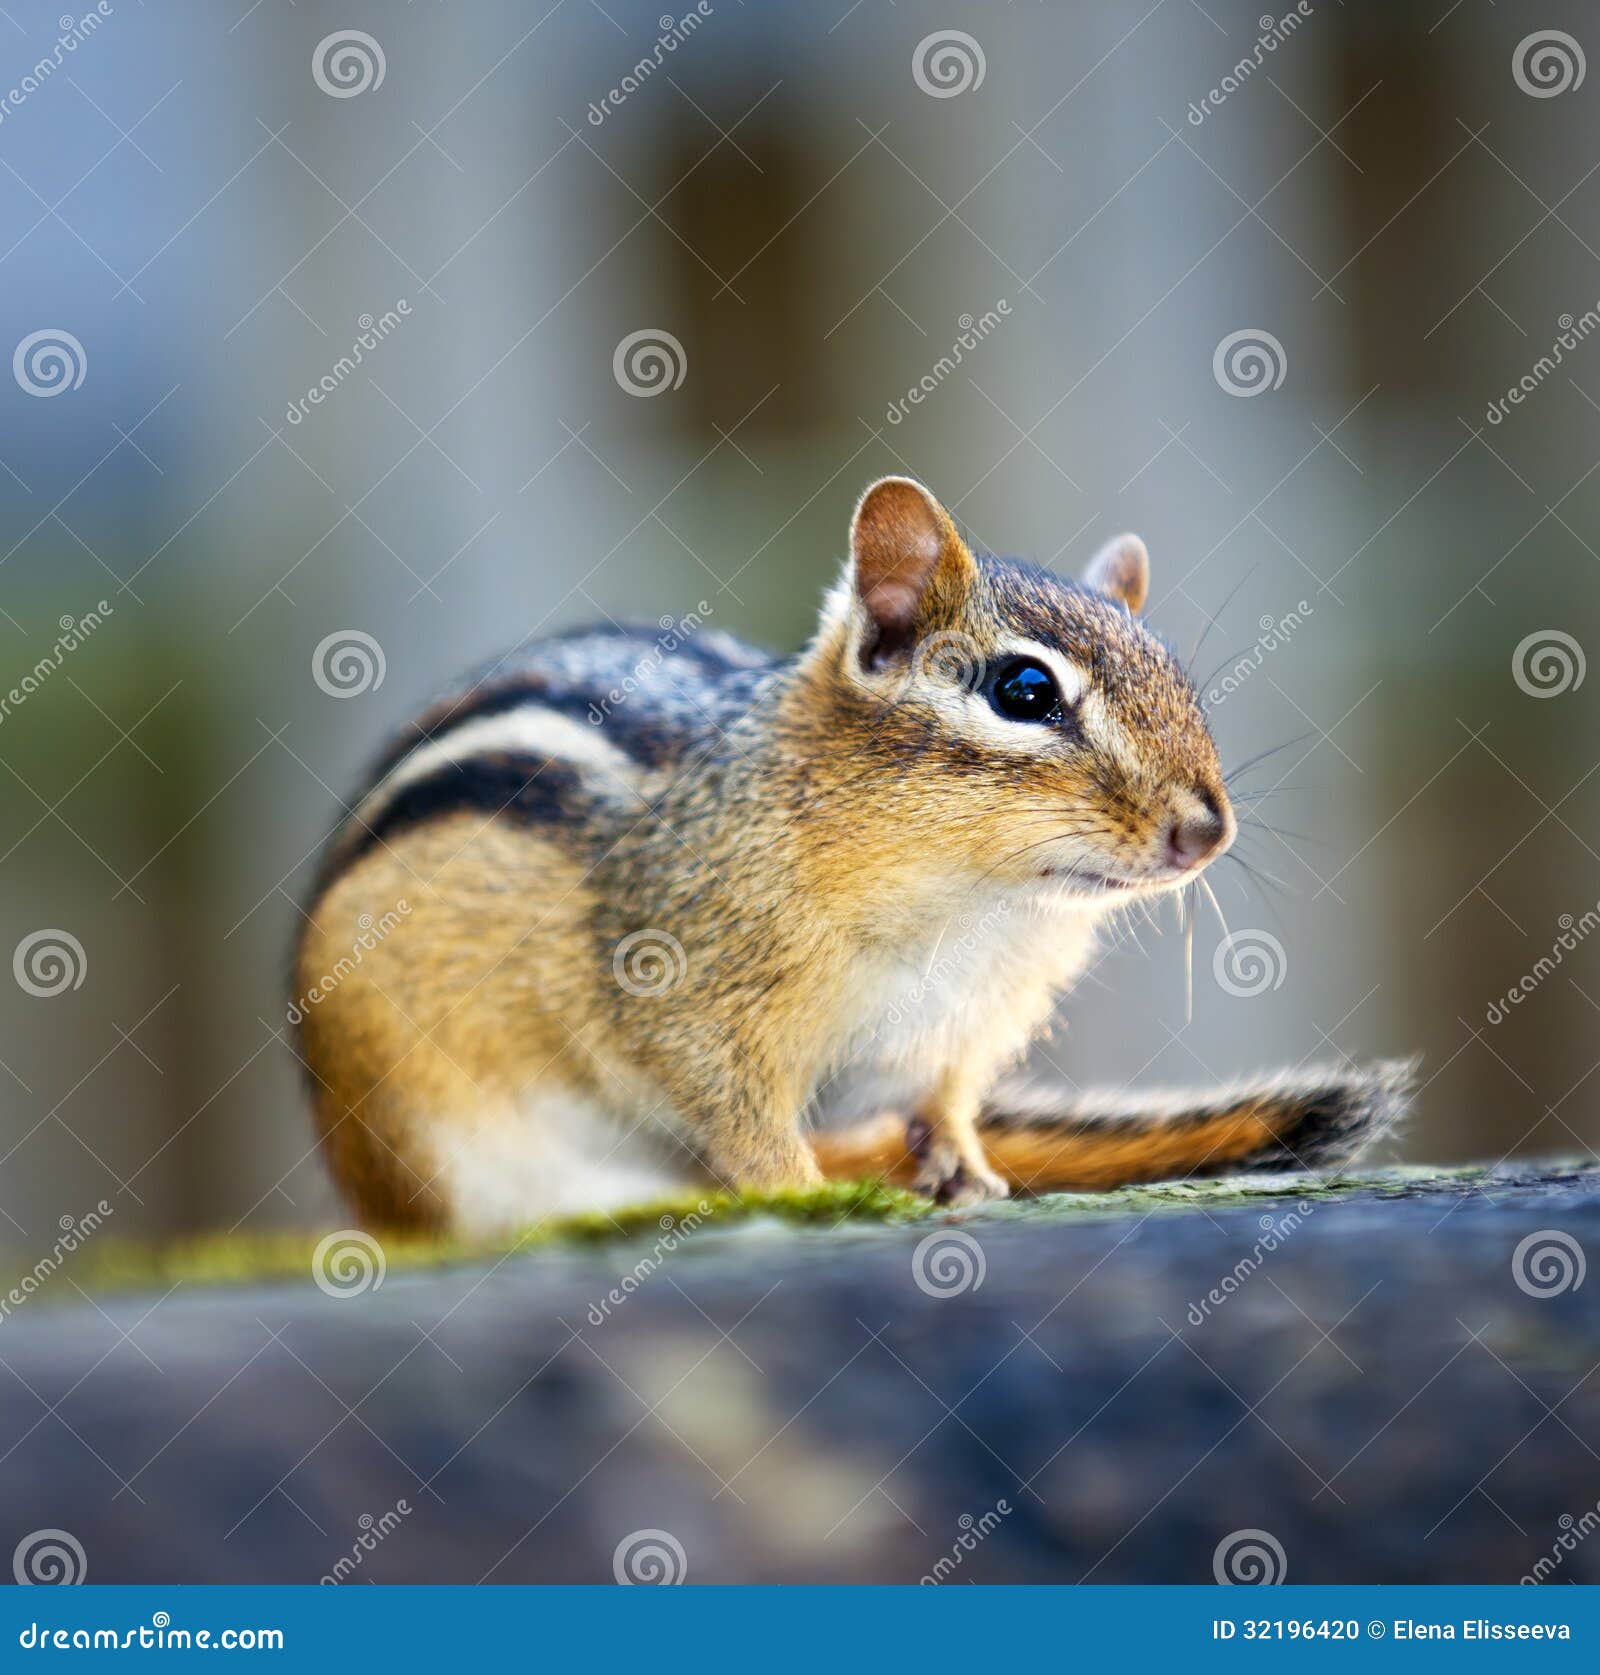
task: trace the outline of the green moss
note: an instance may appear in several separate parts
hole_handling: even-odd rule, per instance
[[[764,1218],[800,1225],[835,1227],[850,1221],[895,1225],[933,1212],[927,1200],[871,1180],[742,1197],[723,1192],[684,1195],[605,1213],[596,1212],[549,1219],[515,1236],[497,1240],[469,1240],[388,1233],[379,1236],[386,1269],[393,1272],[499,1259],[554,1247],[579,1248],[648,1237],[686,1237],[705,1228],[724,1228]],[[166,1289],[176,1284],[219,1285],[277,1279],[309,1279],[320,1233],[287,1231],[204,1235],[160,1244],[107,1237],[96,1237],[62,1260],[29,1295],[67,1301],[78,1297],[74,1284],[90,1294],[136,1289]],[[32,1271],[14,1258],[0,1261],[0,1299]]]

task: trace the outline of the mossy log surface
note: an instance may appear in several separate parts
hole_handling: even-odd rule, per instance
[[[640,1530],[669,1533],[690,1581],[1212,1582],[1218,1545],[1238,1531],[1265,1531],[1282,1550],[1289,1581],[1600,1582],[1600,1529],[1591,1537],[1600,1484],[1600,1273],[1573,1284],[1587,1256],[1600,1259],[1600,1168],[1553,1165],[1444,1173],[1403,1170],[1327,1184],[1286,1178],[1055,1198],[956,1216],[871,1192],[663,1231],[660,1210],[606,1241],[592,1228],[521,1250],[398,1252],[380,1287],[330,1297],[311,1282],[309,1240],[162,1259],[74,1255],[65,1269],[86,1289],[31,1298],[0,1323],[0,1548],[44,1527],[70,1531],[84,1546],[90,1581],[311,1582],[336,1573],[353,1582],[611,1582],[619,1546]]]

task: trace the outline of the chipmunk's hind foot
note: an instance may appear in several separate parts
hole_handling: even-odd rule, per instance
[[[915,1118],[905,1127],[904,1146],[915,1164],[909,1183],[911,1189],[931,1198],[938,1205],[953,1207],[968,1206],[1010,1196],[1009,1182],[993,1170],[979,1152],[964,1154],[959,1145],[943,1132],[932,1130],[926,1122]]]

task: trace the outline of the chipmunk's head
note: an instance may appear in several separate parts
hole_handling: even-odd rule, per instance
[[[1148,584],[1148,558],[1138,537],[1119,536],[1100,551],[1076,585],[1029,566],[971,554],[942,506],[919,483],[895,476],[874,484],[856,509],[847,571],[829,604],[815,656],[827,659],[850,727],[862,729],[865,758],[880,765],[867,779],[874,802],[930,866],[982,874],[1005,886],[1049,885],[1065,895],[1108,906],[1131,895],[1181,887],[1230,845],[1236,829],[1214,746],[1192,684],[1172,652],[1136,618]],[[850,772],[848,744],[839,751],[843,771]]]

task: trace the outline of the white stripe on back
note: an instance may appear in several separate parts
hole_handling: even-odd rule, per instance
[[[512,752],[580,766],[601,778],[597,789],[632,796],[639,765],[604,738],[597,727],[578,722],[531,699],[528,703],[493,716],[470,720],[408,753],[363,799],[350,818],[371,827],[397,794],[444,766],[463,763],[476,756]]]

